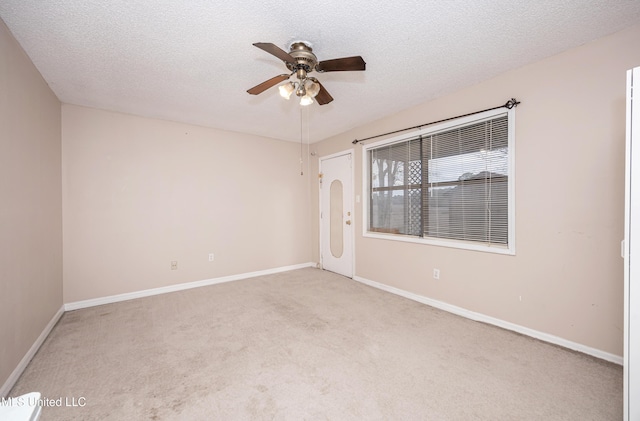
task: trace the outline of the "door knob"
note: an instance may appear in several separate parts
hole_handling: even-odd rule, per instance
[[[351,225],[351,220],[347,220],[346,223],[347,225]]]

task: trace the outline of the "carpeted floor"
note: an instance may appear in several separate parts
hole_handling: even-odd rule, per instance
[[[332,273],[310,268],[69,312],[64,315],[9,395],[14,397],[35,390],[51,401],[62,397],[63,407],[44,407],[41,420],[430,420],[622,420],[622,367],[485,324],[478,323],[369,287]]]

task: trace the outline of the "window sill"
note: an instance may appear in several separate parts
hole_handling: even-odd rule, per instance
[[[511,241],[512,246],[498,245],[492,245],[456,240],[448,240],[425,237],[418,237],[400,234],[386,233],[367,231],[363,233],[363,237],[387,240],[429,245],[475,251],[507,255],[515,255],[515,247]]]

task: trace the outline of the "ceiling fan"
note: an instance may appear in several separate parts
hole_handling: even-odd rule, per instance
[[[288,53],[272,43],[254,43],[253,45],[269,53],[282,60],[291,73],[278,75],[248,90],[249,94],[256,95],[288,79],[295,74],[298,80],[287,82],[279,87],[280,95],[288,100],[294,91],[300,99],[300,105],[308,105],[314,102],[313,97],[321,106],[330,103],[334,99],[314,76],[310,78],[309,74],[315,71],[319,73],[341,71],[365,71],[366,64],[361,56],[357,56],[319,61],[313,52],[310,43],[303,41],[296,41],[291,44]]]

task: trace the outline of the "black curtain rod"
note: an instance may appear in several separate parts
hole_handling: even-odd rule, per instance
[[[422,128],[422,127],[434,124],[448,121],[460,118],[477,114],[502,108],[512,109],[521,103],[514,98],[512,98],[503,105],[498,106],[479,111],[469,113],[436,121],[423,124],[407,128],[401,129],[386,133],[369,137],[362,139],[357,139],[352,141],[353,144],[357,144],[357,143],[401,132],[409,130]]]

